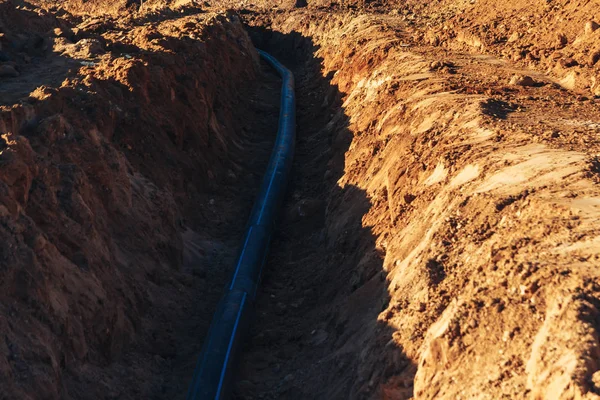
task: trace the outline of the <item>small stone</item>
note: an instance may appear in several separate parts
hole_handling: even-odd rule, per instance
[[[520,35],[519,32],[515,32],[507,39],[508,43],[512,43],[515,42],[520,39]]]
[[[440,61],[435,61],[430,64],[430,69],[433,70],[437,70],[441,69],[444,65],[444,63]]]
[[[562,48],[566,46],[568,42],[568,41],[567,37],[563,34],[559,33],[556,38],[556,42],[555,44],[556,48]]]
[[[412,194],[408,193],[404,195],[403,198],[406,204],[409,204],[413,202],[416,198],[416,196]]]
[[[96,39],[91,39],[85,38],[87,39],[82,39],[78,41],[75,45],[75,47],[82,56],[90,57],[93,56],[104,53],[102,45],[100,41]]]
[[[535,86],[536,82],[532,77],[528,76],[514,75],[510,80],[509,84],[515,86],[522,86],[526,87]]]
[[[597,30],[600,26],[599,24],[594,21],[590,20],[585,23],[584,30],[585,34],[590,34]]]
[[[303,8],[308,6],[308,4],[306,0],[296,0],[295,4],[295,8]]]
[[[285,376],[284,381],[289,382],[290,382],[294,379],[294,375],[293,374],[289,374]]]
[[[6,65],[0,65],[0,77],[16,77],[20,76],[20,74],[13,66],[4,64]]]
[[[521,296],[525,296],[523,295],[527,294],[527,286],[523,285],[519,285],[519,291],[521,294]]]
[[[39,253],[40,252],[46,247],[47,241],[43,235],[38,235],[34,240],[33,247],[35,251]]]
[[[578,63],[575,59],[571,58],[560,59],[559,63],[563,68],[567,68],[572,67],[578,65]]]
[[[515,62],[519,61],[523,59],[523,55],[522,55],[521,51],[517,51],[513,53],[512,60]]]
[[[597,371],[592,375],[591,380],[595,387],[596,388],[600,388],[600,371]]]

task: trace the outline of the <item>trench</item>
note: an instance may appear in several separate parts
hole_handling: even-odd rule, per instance
[[[284,34],[259,26],[248,26],[254,44],[274,55],[293,72],[296,80],[297,112],[297,140],[295,156],[285,204],[272,243],[255,306],[256,316],[240,357],[232,398],[241,399],[300,399],[315,398],[346,399],[369,392],[374,382],[357,382],[359,358],[366,341],[372,340],[376,332],[383,337],[392,337],[389,328],[377,322],[377,316],[390,300],[382,270],[383,254],[375,245],[375,237],[370,228],[363,226],[362,219],[372,205],[364,190],[351,185],[340,187],[337,182],[344,172],[345,154],[352,140],[348,119],[342,107],[344,96],[332,82],[333,73],[323,76],[322,60],[316,57],[318,47],[311,39],[297,32]],[[357,255],[367,259],[367,276],[356,276]],[[390,357],[403,358],[397,349],[388,347],[388,355],[380,360],[385,364]],[[356,338],[366,326],[365,334],[357,343]],[[349,311],[351,319],[344,316]]]
[[[297,135],[296,152],[284,205],[273,237],[254,307],[254,320],[250,322],[250,333],[242,342],[242,349],[235,372],[232,399],[265,399],[351,398],[353,392],[363,393],[371,388],[357,386],[358,358],[363,343],[355,343],[357,334],[367,325],[367,335],[386,329],[377,322],[377,315],[388,303],[385,280],[381,272],[383,255],[375,245],[375,238],[369,227],[363,227],[362,218],[372,205],[364,191],[354,186],[339,187],[337,181],[344,172],[344,155],[353,139],[342,107],[343,95],[331,81],[333,74],[322,76],[322,61],[315,56],[318,47],[309,38],[297,33],[283,34],[261,27],[247,26],[249,33],[256,47],[269,52],[293,72],[296,81],[297,111]],[[368,256],[368,276],[356,276],[355,267],[357,248],[359,257]],[[347,320],[339,308],[348,308],[355,319]],[[346,210],[341,217],[330,212],[339,207]],[[361,293],[349,302],[348,297],[357,290]],[[336,129],[326,129],[333,122]],[[388,349],[389,354],[394,354],[394,349]]]
[[[70,51],[40,55],[11,86],[21,90],[3,98],[7,105],[43,81],[50,85],[12,109],[2,109],[2,125],[21,139],[6,141],[9,151],[0,152],[0,172],[18,175],[5,177],[15,188],[2,187],[8,193],[29,193],[23,204],[27,236],[3,250],[23,262],[16,249],[37,253],[35,263],[12,263],[6,282],[16,281],[21,298],[9,313],[30,315],[35,327],[13,324],[6,328],[7,366],[13,375],[8,392],[21,399],[44,389],[50,398],[164,399],[185,398],[223,289],[231,279],[244,228],[259,189],[277,133],[282,79],[265,63],[248,55],[248,39],[237,16],[224,13],[208,21],[191,13],[185,16],[157,13],[151,22],[143,18],[130,22],[138,35],[128,39],[113,20],[100,20],[81,36],[105,42],[105,52],[81,70],[67,67],[83,65],[68,38],[72,27],[65,21],[62,43]],[[334,73],[323,76],[323,61],[316,56],[319,49],[312,39],[297,32],[282,34],[260,25],[245,27],[256,48],[264,49],[293,71],[296,83],[297,145],[290,180],[254,307],[255,316],[245,339],[233,384],[233,398],[351,398],[352,393],[367,393],[373,389],[373,362],[399,353],[395,348],[367,361],[359,360],[362,349],[376,336],[390,339],[391,329],[376,319],[388,302],[381,250],[375,245],[375,234],[362,221],[372,202],[361,187],[337,184],[345,171],[345,155],[353,138],[342,103],[345,96],[332,81]],[[157,46],[158,28],[177,35]],[[51,69],[52,79],[38,71],[57,62],[66,68]],[[38,236],[50,243],[46,248],[31,250]],[[12,147],[18,144],[28,158],[23,164]],[[19,175],[26,163],[35,166],[35,172]],[[188,33],[204,23],[206,28],[193,37]],[[10,271],[31,268],[24,278]],[[239,60],[257,64],[242,69]],[[19,335],[23,329],[34,333],[29,336]],[[28,19],[30,11],[16,10]]]

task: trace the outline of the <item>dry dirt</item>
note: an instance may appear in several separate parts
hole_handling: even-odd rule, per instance
[[[5,399],[183,399],[222,287],[227,282],[246,218],[265,167],[277,126],[280,80],[259,61],[252,44],[271,52],[295,72],[298,102],[298,142],[292,182],[256,304],[256,318],[241,359],[234,398],[245,399],[600,399],[600,100],[599,30],[593,20],[600,6],[595,1],[447,0],[432,2],[314,2],[297,9],[294,1],[192,2],[66,1],[0,1],[0,238],[0,328],[0,383]]]

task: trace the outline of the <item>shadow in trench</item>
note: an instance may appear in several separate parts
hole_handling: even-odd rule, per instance
[[[269,52],[293,70],[296,80],[297,110],[297,148],[287,200],[264,275],[256,306],[256,319],[242,359],[235,390],[236,398],[337,399],[348,399],[392,397],[398,399],[412,397],[415,366],[392,340],[394,329],[378,319],[378,315],[386,308],[390,300],[383,263],[383,250],[378,247],[371,227],[363,226],[363,216],[371,209],[371,202],[365,190],[352,185],[339,185],[338,181],[344,174],[345,152],[349,149],[353,135],[349,128],[349,119],[342,106],[343,95],[332,81],[333,73],[321,76],[322,60],[315,57],[318,47],[311,39],[296,32],[283,34],[260,27],[248,27],[255,46]]]

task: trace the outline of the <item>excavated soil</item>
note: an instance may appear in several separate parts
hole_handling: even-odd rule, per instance
[[[0,312],[3,337],[0,364],[3,398],[90,398],[176,398],[184,395],[213,311],[228,277],[246,218],[266,164],[277,124],[279,78],[261,64],[238,18],[234,14],[200,13],[142,16],[138,19],[97,18],[93,20],[49,16],[32,6],[19,8],[4,2],[3,27],[9,56],[21,75],[2,79],[0,122],[2,133],[1,173],[2,297]],[[45,43],[40,48],[16,47],[16,41],[38,41]],[[30,21],[32,29],[19,23],[21,19]]]
[[[258,59],[253,44],[270,52],[293,70],[296,78],[298,143],[291,182],[256,304],[256,317],[242,355],[233,395],[239,399],[592,399],[600,397],[600,160],[597,37],[593,2],[456,1],[420,2],[309,2],[308,7],[295,8],[300,2],[143,2],[67,1],[0,1],[0,134],[0,234],[1,238],[0,373],[4,399],[183,398],[219,296],[228,279],[246,220],[277,130],[280,79]]]

